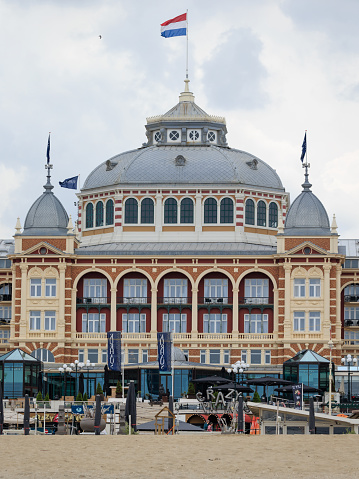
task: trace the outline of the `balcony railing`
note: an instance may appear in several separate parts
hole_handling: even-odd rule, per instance
[[[147,297],[118,297],[117,300],[117,304],[136,304],[134,305],[141,304],[147,304],[151,303],[149,302]]]
[[[199,333],[198,336],[199,339],[204,340],[231,340],[232,338],[232,333]]]
[[[220,305],[225,304],[229,304],[229,298],[227,297],[222,297],[209,296],[205,297],[200,297],[198,300],[198,304],[205,305],[217,304]]]
[[[78,297],[76,301],[77,301],[77,304],[96,304],[94,305],[101,304],[109,304],[110,302],[107,297]]]
[[[344,346],[347,347],[353,346],[354,347],[358,347],[359,343],[359,338],[358,340],[352,339],[345,339],[344,342]]]
[[[347,327],[355,327],[359,326],[359,320],[357,320],[345,319],[344,322],[344,326]]]
[[[91,340],[89,339],[97,340],[101,339],[103,340],[107,340],[107,333],[103,332],[97,332],[89,333],[81,332],[77,332],[76,335],[76,339],[80,339]],[[125,340],[136,340],[151,339],[151,333],[122,333],[122,339]]]
[[[12,294],[0,294],[0,301],[11,301],[12,299]]]
[[[0,317],[0,323],[6,323],[6,324],[10,323],[11,319],[11,317],[7,318],[9,317]]]
[[[265,340],[273,340],[274,336],[273,333],[239,333],[238,338],[240,340],[258,341]]]
[[[268,297],[240,297],[239,300],[239,304],[246,304],[250,305],[253,304],[258,305],[262,305],[273,304],[273,299]]]
[[[344,295],[344,301],[345,303],[352,302],[359,302],[359,296],[353,295]]]
[[[157,304],[170,305],[187,304],[191,304],[192,300],[192,298],[190,297],[159,297],[157,300]]]

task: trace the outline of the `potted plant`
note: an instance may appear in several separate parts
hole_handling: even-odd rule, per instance
[[[85,392],[83,396],[83,402],[87,402],[88,400],[88,396],[86,392]]]
[[[101,401],[104,401],[104,395],[103,390],[100,384],[99,382],[97,385],[96,392],[96,396],[97,394],[101,396]]]
[[[39,391],[36,397],[36,402],[38,407],[44,407],[43,404],[43,397],[41,391]]]
[[[253,397],[253,402],[255,402],[260,403],[261,401],[261,399],[259,393],[256,391],[255,390]]]
[[[50,405],[50,400],[49,393],[47,392],[44,399],[46,406],[46,407],[50,407],[51,403]]]
[[[116,398],[121,398],[123,397],[122,392],[123,394],[121,382],[118,379],[116,387]]]
[[[190,399],[196,399],[194,383],[190,382],[188,387],[187,398]]]
[[[83,401],[83,397],[81,393],[82,392],[78,392],[77,396],[76,397],[76,402],[81,402]]]

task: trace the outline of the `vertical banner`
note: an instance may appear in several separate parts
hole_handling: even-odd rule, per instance
[[[302,393],[302,384],[297,384],[299,385],[293,385],[292,387],[294,402],[295,403],[294,406],[295,409],[302,409],[302,400],[303,402]]]
[[[121,332],[117,331],[107,333],[108,345],[108,352],[107,361],[109,370],[117,371],[121,371]]]
[[[171,332],[163,332],[161,333],[157,333],[158,351],[158,355],[159,371],[171,371],[171,351],[172,347],[171,338]]]

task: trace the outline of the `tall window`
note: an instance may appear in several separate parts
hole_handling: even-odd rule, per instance
[[[205,279],[204,284],[204,288],[205,302],[219,302],[228,303],[228,279],[216,278],[208,278],[210,279]]]
[[[9,322],[11,318],[11,306],[1,306],[0,304],[0,319],[3,320],[7,320],[7,322]]]
[[[50,350],[42,348],[38,348],[40,349],[34,350],[31,354],[31,356],[41,361],[46,362],[55,362],[55,359],[53,354]]]
[[[250,278],[245,280],[245,303],[264,304],[268,303],[269,289],[269,280],[265,278]]]
[[[124,302],[133,302],[133,300],[137,300],[135,302],[146,303],[147,299],[147,280],[140,278],[126,278],[124,281]]]
[[[125,223],[128,224],[137,224],[138,222],[138,203],[136,199],[132,198],[128,198],[125,203]]]
[[[165,200],[164,207],[164,223],[167,224],[173,224],[177,223],[177,200],[173,198],[169,198]]]
[[[187,315],[185,314],[163,314],[163,318],[162,331],[165,332],[173,332],[178,333],[183,332],[187,332]]]
[[[146,314],[132,313],[130,314],[123,314],[122,317],[122,324],[123,332],[129,333],[133,333],[146,332]]]
[[[257,225],[260,226],[266,226],[266,203],[262,200],[258,202],[257,207]]]
[[[344,319],[347,320],[359,320],[359,307],[345,307],[344,310]]]
[[[103,203],[104,202],[100,201],[96,203],[96,227],[100,227],[104,225],[104,208]]]
[[[204,223],[217,223],[217,201],[213,198],[207,198],[204,203]]]
[[[139,350],[137,349],[128,349],[128,363],[131,364],[138,364],[139,362]]]
[[[201,364],[205,364],[206,362],[206,350],[200,350],[200,362]]]
[[[234,215],[234,209],[233,200],[230,198],[224,198],[221,200],[220,207],[220,223],[233,223]]]
[[[106,203],[106,225],[112,225],[114,222],[114,203],[112,199],[109,199]]]
[[[209,351],[209,355],[210,361],[209,359],[210,364],[221,364],[220,357],[220,349],[210,349]]]
[[[321,330],[321,323],[320,318],[321,320],[321,316],[320,312],[309,312],[309,331],[312,331],[317,332]]]
[[[305,312],[297,311],[295,311],[293,315],[293,330],[298,332],[305,331]]]
[[[170,303],[172,302],[177,303],[186,303],[187,299],[187,286],[188,280],[181,278],[174,278],[170,279],[164,279],[164,303]]]
[[[294,297],[298,298],[299,297],[305,297],[305,279],[301,278],[298,278],[294,279]]]
[[[265,364],[271,364],[271,350],[265,350]]]
[[[56,329],[56,312],[54,311],[45,311],[45,318],[44,327],[45,331],[55,331]]]
[[[141,203],[141,223],[153,224],[154,222],[154,203],[152,199],[150,198],[145,198]]]
[[[88,360],[92,363],[98,363],[98,350],[96,349],[91,349],[93,348],[89,349],[88,350]]]
[[[261,364],[261,350],[252,349],[250,352],[250,364],[254,365],[259,364]]]
[[[107,280],[100,278],[93,278],[89,279],[84,279],[84,298],[90,298],[92,303],[106,303],[107,299]]]
[[[36,330],[40,330],[41,328],[41,312],[39,311],[30,311],[30,321],[29,328],[31,331]]]
[[[309,279],[309,296],[312,297],[320,297],[321,295],[321,280],[319,279]]]
[[[93,333],[106,332],[106,316],[105,314],[93,313],[84,313],[82,316],[82,332],[91,333]]]
[[[34,279],[30,279],[30,296],[33,297],[41,297],[42,293],[42,280],[33,278]]]
[[[194,207],[193,200],[189,198],[185,198],[181,201],[180,208],[180,222],[183,223],[193,223],[194,221]]]
[[[86,228],[93,228],[93,205],[92,203],[88,203],[86,206]]]
[[[45,279],[45,296],[48,297],[56,297],[56,279],[48,278],[50,279]]]
[[[345,296],[344,300],[347,301],[357,301],[359,298],[359,285],[357,284],[353,284],[346,286],[344,289],[344,296]]]
[[[244,332],[247,333],[268,333],[268,314],[245,314],[244,317]]]
[[[255,223],[255,208],[254,201],[251,199],[247,199],[246,203],[245,204],[245,224],[250,225],[254,225]]]
[[[269,227],[274,228],[276,228],[278,225],[278,207],[276,203],[272,202],[271,202],[269,206]]]
[[[204,333],[227,333],[227,314],[204,314],[203,317],[203,329]]]

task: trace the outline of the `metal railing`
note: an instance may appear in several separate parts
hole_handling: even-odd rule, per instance
[[[12,299],[12,294],[0,294],[0,301],[11,301]]]
[[[110,304],[110,299],[109,301],[107,297],[77,297],[76,301],[78,305],[79,304]]]
[[[239,297],[239,304],[256,304],[260,305],[267,304],[273,304],[273,299],[269,297]]]
[[[359,302],[359,296],[355,295],[344,295],[344,302]]]
[[[192,302],[192,298],[190,297],[160,297],[158,298],[157,299],[157,304],[169,305],[186,304],[191,304]]]
[[[359,326],[359,320],[357,320],[345,319],[344,322],[344,326],[349,327],[347,326],[351,327],[350,326],[356,327]]]
[[[117,304],[150,304],[150,302],[147,297],[118,297],[117,300]]]
[[[229,298],[227,297],[220,297],[212,296],[208,296],[206,297],[199,297],[198,302],[198,304],[204,305],[217,304],[221,305],[224,304],[229,304]]]

